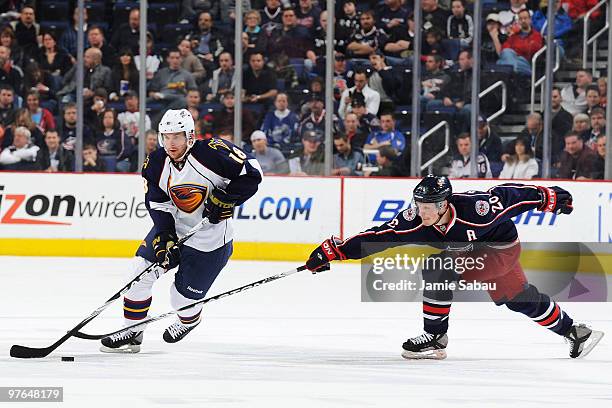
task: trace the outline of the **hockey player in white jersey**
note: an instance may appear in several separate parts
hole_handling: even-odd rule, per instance
[[[170,292],[171,305],[175,310],[202,299],[232,254],[232,218],[234,207],[243,203],[255,193],[262,178],[261,168],[255,159],[230,143],[216,138],[196,142],[194,120],[187,109],[167,110],[159,125],[159,144],[164,147],[153,152],[145,160],[142,171],[145,184],[145,202],[154,225],[143,241],[136,254],[132,278],[156,261],[162,266],[155,267],[129,290],[124,297],[124,313],[125,325],[131,325],[146,317],[152,301],[152,285],[167,270],[178,267]],[[200,323],[202,305],[180,312],[176,321],[165,330],[163,338],[166,342],[173,343],[182,339]],[[102,339],[101,352],[138,352],[143,339],[143,331],[128,330]],[[201,221],[206,216],[211,224],[199,231],[180,247],[174,245],[180,237]]]

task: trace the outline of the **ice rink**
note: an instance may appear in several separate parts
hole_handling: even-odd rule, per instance
[[[404,339],[422,333],[421,303],[361,303],[359,264],[335,264],[331,271],[316,275],[303,272],[206,305],[203,323],[179,344],[165,344],[160,336],[172,319],[156,322],[147,328],[141,354],[111,355],[98,352],[99,342],[71,339],[44,360],[19,360],[8,357],[11,344],[41,347],[50,345],[123,285],[130,259],[97,259],[0,257],[0,386],[64,386],[64,407],[369,407],[546,407],[612,407],[612,303],[575,303],[562,305],[573,317],[607,333],[596,349],[583,360],[570,360],[566,342],[520,315],[488,303],[454,304],[452,310],[448,359],[441,361],[406,361],[399,356]],[[296,267],[294,263],[231,261],[209,293],[211,295]],[[121,302],[117,302],[83,330],[92,334],[121,326]],[[157,282],[151,313],[156,314],[169,310],[168,288],[172,278],[169,273]],[[60,362],[60,356],[75,356],[75,362]]]

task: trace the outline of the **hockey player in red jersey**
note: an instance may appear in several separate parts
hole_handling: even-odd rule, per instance
[[[390,221],[362,232],[343,241],[333,237],[325,241],[312,252],[305,265],[312,271],[329,270],[329,262],[334,260],[361,259],[371,254],[365,253],[363,244],[379,243],[375,251],[411,243],[425,243],[445,250],[435,256],[451,256],[455,253],[471,252],[473,256],[479,253],[488,255],[486,265],[481,271],[463,274],[461,278],[500,284],[493,290],[489,290],[489,295],[497,305],[505,305],[511,310],[524,314],[540,325],[565,338],[570,344],[570,358],[585,357],[602,338],[603,333],[577,323],[555,302],[528,282],[519,262],[520,248],[517,230],[511,218],[521,213],[532,209],[569,215],[573,211],[571,194],[558,187],[549,187],[515,184],[502,184],[484,192],[453,193],[451,184],[447,178],[428,175],[415,188],[411,207],[399,213]],[[403,345],[402,356],[408,359],[442,359],[446,357],[448,321],[454,292],[431,284],[432,290],[425,285],[423,297],[424,334],[408,339]],[[442,268],[422,269],[423,280],[427,283],[450,282],[460,277],[455,271]]]

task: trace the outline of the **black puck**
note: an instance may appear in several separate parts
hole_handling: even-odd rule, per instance
[[[72,356],[62,356],[61,359],[61,361],[65,361],[70,362],[74,361],[76,359]]]

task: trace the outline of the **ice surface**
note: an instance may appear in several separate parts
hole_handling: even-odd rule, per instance
[[[91,259],[0,257],[0,386],[64,386],[64,407],[373,407],[544,407],[612,407],[612,304],[597,303],[574,303],[561,305],[576,318],[608,333],[599,345],[585,360],[569,360],[567,344],[559,337],[538,326],[525,317],[487,303],[453,304],[447,361],[407,361],[400,358],[401,344],[407,337],[421,333],[420,303],[360,303],[359,265],[339,263],[332,271],[316,275],[305,272],[226,298],[205,307],[205,321],[182,342],[172,345],[164,343],[160,335],[171,320],[154,323],[146,330],[142,353],[134,355],[100,354],[97,342],[73,338],[44,360],[17,360],[7,356],[12,343],[38,347],[48,346],[97,307],[124,283],[128,259]],[[294,263],[233,261],[224,270],[209,295],[296,267]],[[86,328],[91,334],[120,327],[121,306],[119,301]],[[165,276],[156,283],[152,313],[157,314],[169,310],[168,289],[172,276]],[[75,356],[75,362],[61,362],[61,355]]]

